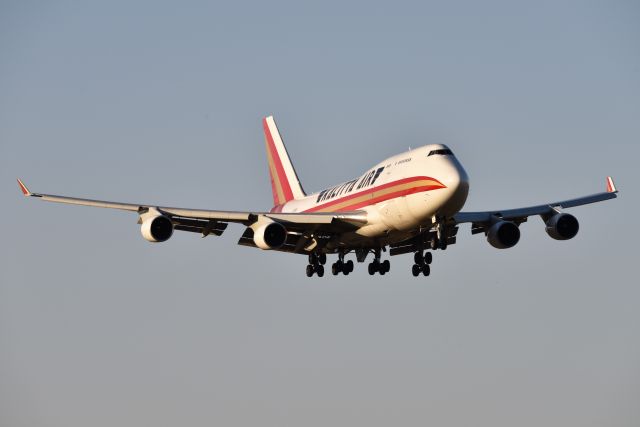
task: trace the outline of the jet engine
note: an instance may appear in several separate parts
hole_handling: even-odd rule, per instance
[[[252,226],[254,233],[253,240],[257,247],[264,250],[277,249],[283,246],[286,240],[287,235],[287,231],[282,224],[269,219],[265,220],[259,221]]]
[[[513,247],[518,243],[520,236],[520,232],[518,227],[515,223],[508,221],[501,220],[494,223],[489,229],[487,233],[487,241],[494,247],[500,249],[505,249]]]
[[[577,219],[572,215],[565,213],[556,213],[547,220],[546,221],[546,231],[549,236],[557,240],[567,240],[575,237],[579,229],[579,224]]]
[[[171,219],[164,215],[158,214],[159,215],[148,216],[142,220],[141,231],[142,235],[148,242],[163,242],[169,239],[173,233],[173,225]]]

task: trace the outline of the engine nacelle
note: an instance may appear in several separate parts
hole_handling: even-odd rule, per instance
[[[264,250],[277,249],[283,246],[286,240],[287,234],[286,228],[280,223],[270,220],[265,220],[263,221],[259,221],[252,226],[254,233],[253,240],[257,247]]]
[[[546,231],[549,236],[557,240],[567,240],[575,237],[579,229],[579,224],[577,219],[572,215],[565,213],[558,213],[550,217],[546,222]]]
[[[519,228],[515,223],[507,221],[498,221],[490,227],[487,233],[487,241],[494,247],[500,249],[505,249],[513,247],[518,243],[520,236]]]
[[[173,225],[171,219],[164,215],[159,214],[157,215],[144,217],[141,227],[141,234],[148,242],[163,242],[169,239],[173,233]]]

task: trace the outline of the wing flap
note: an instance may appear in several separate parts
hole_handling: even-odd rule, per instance
[[[289,230],[307,233],[320,231],[329,233],[342,232],[356,230],[367,223],[367,216],[365,211],[356,211],[354,212],[328,213],[289,213],[267,214],[265,216],[281,223]]]

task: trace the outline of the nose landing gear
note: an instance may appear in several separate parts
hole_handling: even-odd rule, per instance
[[[436,232],[432,237],[430,241],[430,246],[432,250],[440,249],[443,250],[447,250],[447,242],[448,230],[442,222],[438,222],[436,225]]]

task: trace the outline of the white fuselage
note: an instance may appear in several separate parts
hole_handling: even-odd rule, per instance
[[[292,200],[274,208],[272,212],[344,212],[367,211],[367,224],[355,232],[341,236],[341,243],[352,243],[374,239],[387,242],[402,240],[424,227],[430,227],[437,217],[451,217],[462,208],[467,198],[469,186],[468,176],[460,163],[445,145],[433,144],[414,149],[387,159],[379,163],[358,178],[296,200]]]

